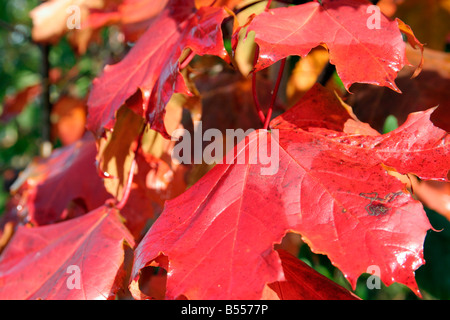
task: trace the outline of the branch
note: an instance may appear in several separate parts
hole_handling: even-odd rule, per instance
[[[52,105],[50,99],[50,86],[49,75],[50,69],[49,54],[50,46],[46,44],[42,44],[40,47],[42,56],[41,58],[42,68],[41,66],[42,88],[41,98],[42,104],[42,133],[41,156],[44,157],[48,157],[52,151],[51,136],[51,122],[50,117],[52,109]]]

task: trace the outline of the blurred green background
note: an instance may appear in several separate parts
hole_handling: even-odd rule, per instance
[[[15,94],[26,87],[42,82],[43,56],[42,48],[31,40],[31,33],[32,23],[29,12],[39,4],[40,0],[9,0],[0,2],[0,116],[3,111],[3,102],[6,96]],[[35,156],[40,155],[40,147],[45,123],[42,113],[42,97],[37,97],[19,115],[8,122],[0,122],[0,216],[4,212],[10,186],[17,176]],[[54,104],[63,92],[82,98],[86,96],[93,78],[100,72],[105,62],[114,54],[106,40],[104,45],[92,44],[84,55],[79,56],[75,54],[65,36],[58,43],[50,46],[48,60],[51,68],[57,69],[62,78],[62,80],[50,86],[50,102]],[[107,39],[109,29],[105,28],[102,33],[103,40]],[[59,141],[52,141],[55,147],[60,146]]]
[[[20,90],[40,81],[40,60],[41,56],[39,47],[30,41],[31,35],[31,21],[29,17],[29,11],[37,5],[39,1],[16,0],[18,1],[4,1],[0,2],[0,93],[0,101],[3,101],[7,94],[13,94]],[[7,191],[10,184],[14,179],[18,171],[22,169],[28,164],[32,157],[38,154],[39,150],[40,129],[39,125],[40,119],[39,101],[35,101],[20,115],[8,123],[0,123],[0,183],[2,187],[0,191],[0,212],[3,212],[8,195]]]

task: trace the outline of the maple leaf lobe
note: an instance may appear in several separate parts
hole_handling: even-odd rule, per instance
[[[184,49],[189,48],[198,55],[210,54],[225,58],[227,54],[223,44],[221,25],[226,13],[222,8],[210,7],[203,7],[196,11],[193,0],[187,1],[172,0],[152,23],[136,44],[122,61],[106,68],[101,76],[95,82],[88,101],[89,110],[87,128],[100,136],[104,127],[113,127],[117,110],[131,97],[139,90],[142,92],[143,109],[138,111],[150,124],[153,129],[168,137],[164,124],[165,107],[173,93],[178,92],[189,93],[179,70],[179,59]]]

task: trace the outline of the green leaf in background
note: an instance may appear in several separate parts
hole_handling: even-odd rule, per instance
[[[421,289],[431,298],[445,300],[450,300],[450,222],[443,216],[431,210],[427,209],[426,210],[428,217],[432,225],[438,232],[429,230],[424,245],[424,256],[426,264],[420,267],[416,272],[416,279]]]
[[[41,55],[39,47],[30,41],[31,37],[31,20],[29,16],[29,11],[39,4],[39,0],[9,0],[0,2],[0,105],[7,94],[14,94],[20,90],[40,81]],[[38,152],[37,142],[40,137],[40,114],[39,101],[31,104],[15,119],[7,123],[0,123],[0,216],[3,212],[9,195],[9,186],[19,171],[23,169]],[[4,106],[0,106],[1,111]]]
[[[396,117],[392,115],[389,115],[386,119],[383,128],[383,134],[390,132],[398,128],[398,121]]]

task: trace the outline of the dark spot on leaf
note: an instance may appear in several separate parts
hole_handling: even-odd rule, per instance
[[[383,198],[378,197],[378,193],[374,192],[370,193],[360,193],[360,196],[367,199],[371,200],[369,204],[367,205],[366,205],[365,209],[369,215],[373,216],[377,216],[384,215],[388,213],[390,209],[386,204],[391,203],[389,202],[395,201],[393,200],[403,192],[400,191],[395,193],[390,193],[388,194]]]
[[[374,216],[385,215],[390,209],[383,204],[379,202],[372,202],[366,207],[366,211],[367,211],[369,215]]]

